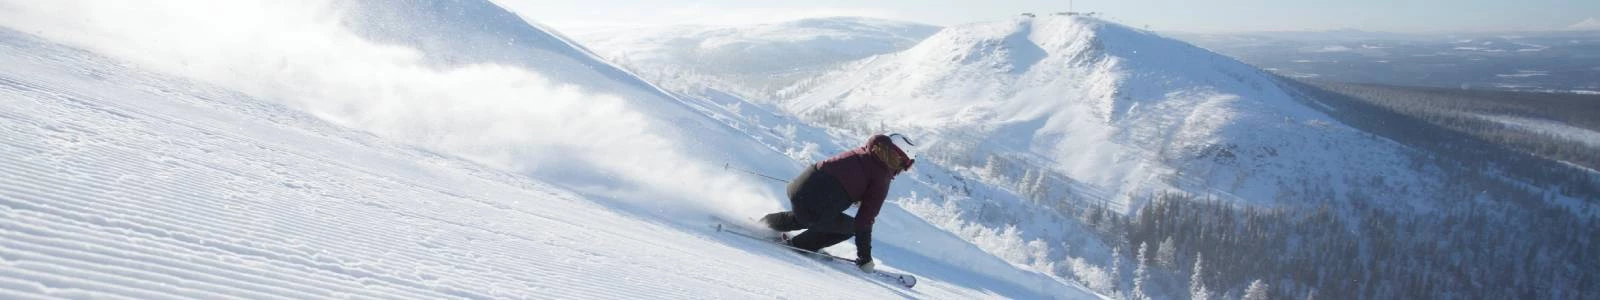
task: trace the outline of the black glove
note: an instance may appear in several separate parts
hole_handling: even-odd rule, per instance
[[[871,255],[871,231],[861,231],[856,233],[855,237],[857,252],[857,258],[856,265],[861,266],[872,263],[873,259]]]

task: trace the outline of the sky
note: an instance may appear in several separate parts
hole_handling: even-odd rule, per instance
[[[1108,19],[1128,25],[1162,31],[1229,32],[1353,29],[1373,31],[1413,32],[1500,31],[1561,29],[1600,16],[1600,0],[1355,0],[1337,1],[1266,0],[1078,0],[1072,1],[1073,11],[1099,11]],[[1070,1],[1052,0],[877,0],[863,1],[829,0],[787,1],[753,0],[492,0],[541,23],[563,30],[580,30],[592,28],[684,24],[706,24],[723,25],[767,23],[811,17],[840,16],[860,16],[902,20],[943,26],[1003,19],[1025,12],[1045,13],[1067,10]]]

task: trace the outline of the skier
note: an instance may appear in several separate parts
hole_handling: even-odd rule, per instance
[[[760,219],[769,228],[781,232],[809,229],[785,242],[790,246],[814,252],[855,236],[858,257],[856,264],[861,270],[871,273],[875,267],[871,253],[872,226],[885,200],[892,178],[911,167],[915,160],[905,153],[915,145],[902,134],[877,135],[869,138],[864,146],[846,151],[808,167],[789,183],[787,190],[792,210],[769,214]],[[852,205],[860,205],[855,217],[842,213]]]

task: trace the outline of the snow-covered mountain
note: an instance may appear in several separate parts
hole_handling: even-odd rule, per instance
[[[773,146],[801,160],[819,159],[827,152],[794,150],[849,145],[857,135],[873,132],[902,132],[916,138],[924,158],[890,192],[895,205],[1013,264],[1075,280],[1106,294],[1126,292],[1134,247],[1092,216],[1100,207],[1131,215],[1156,194],[1173,192],[1254,205],[1345,203],[1352,199],[1399,211],[1425,208],[1444,198],[1439,175],[1412,164],[1420,153],[1345,125],[1324,113],[1332,109],[1318,104],[1259,69],[1179,41],[1092,18],[1051,16],[951,26],[905,50],[864,57],[810,77],[789,80],[784,90],[772,91],[768,82],[744,85],[733,82],[680,90],[697,96],[684,98],[751,132],[773,132]],[[665,86],[707,84],[703,76],[662,77]],[[696,60],[659,60],[666,70],[704,67]],[[651,69],[629,60],[617,60],[633,70]]]
[[[855,143],[854,137],[871,132],[907,132],[923,144],[924,161],[896,184],[892,203],[1010,263],[1080,282],[1105,294],[1127,293],[1134,249],[1147,240],[1133,241],[1135,234],[1098,214],[1102,208],[1130,215],[1144,207],[1143,201],[1164,193],[1188,194],[1237,207],[1275,206],[1305,214],[1325,204],[1347,216],[1345,227],[1385,213],[1426,215],[1461,210],[1458,200],[1488,195],[1459,188],[1481,178],[1511,187],[1541,184],[1492,174],[1465,173],[1431,154],[1340,123],[1352,114],[1301,93],[1309,91],[1245,64],[1172,39],[1091,18],[1052,16],[951,26],[902,51],[861,57],[859,61],[808,69],[814,74],[751,83],[693,74],[669,74],[652,79],[690,96],[684,100],[800,160],[815,160],[830,149]],[[659,59],[647,63],[613,57],[633,70],[692,70],[709,64],[697,60]],[[1327,244],[1378,245],[1404,242],[1381,237],[1323,235]],[[626,48],[659,48],[668,53],[689,44],[651,44],[674,40],[674,32],[665,32]],[[1330,269],[1350,270],[1368,260],[1329,261]],[[1197,243],[1178,246],[1187,258],[1214,244]],[[1585,210],[1580,202],[1547,197],[1577,213]],[[1229,286],[1243,288],[1245,272],[1235,271]],[[1209,255],[1240,252],[1223,246],[1206,250]],[[722,59],[710,64],[726,69],[738,59]],[[1178,297],[1171,289],[1156,288],[1145,292]],[[1179,286],[1184,284],[1168,279],[1151,285]],[[1237,256],[1228,263],[1244,264]]]
[[[936,26],[908,22],[856,17],[833,17],[808,19],[766,24],[731,26],[686,25],[652,28],[615,28],[578,32],[574,37],[595,51],[638,72],[645,77],[667,86],[691,92],[708,87],[751,95],[763,95],[801,80],[827,71],[840,64],[874,55],[900,51],[910,47],[939,30]]]
[[[1600,19],[1595,18],[1591,17],[1577,22],[1565,27],[1566,30],[1583,31],[1595,31],[1600,30]]]
[[[902,51],[866,57],[772,92],[762,85],[715,86],[696,100],[741,128],[777,133],[779,149],[809,148],[794,144],[842,145],[862,133],[903,132],[917,139],[923,158],[892,190],[895,205],[1011,263],[1074,280],[1112,297],[1145,295],[1175,299],[1189,294],[1181,288],[1195,282],[1239,293],[1255,278],[1289,278],[1273,297],[1303,296],[1321,291],[1338,297],[1421,298],[1455,295],[1507,295],[1507,286],[1531,287],[1525,284],[1474,285],[1449,277],[1434,277],[1400,292],[1385,290],[1388,282],[1461,266],[1453,257],[1518,253],[1524,257],[1563,257],[1591,266],[1597,261],[1566,255],[1590,247],[1582,229],[1549,231],[1540,228],[1583,228],[1600,209],[1587,190],[1597,176],[1551,163],[1484,156],[1522,157],[1518,153],[1465,151],[1459,148],[1498,148],[1306,84],[1283,79],[1243,63],[1173,39],[1092,18],[1050,16],[951,26]],[[1478,277],[1522,278],[1501,271],[1536,263],[1496,260],[1465,267]],[[1526,272],[1557,282],[1578,276],[1574,269]],[[1201,254],[1223,283],[1178,269],[1200,270]],[[785,151],[800,160],[819,158],[812,151]],[[689,76],[664,78],[662,82],[702,82]],[[1354,282],[1339,279],[1362,276],[1388,278]],[[1556,295],[1582,289],[1565,286],[1550,290]],[[717,89],[762,91],[757,93],[717,93]],[[1447,248],[1448,256],[1425,254]],[[1166,265],[1149,272],[1146,263]],[[1493,244],[1488,248],[1458,246]]]
[[[1259,69],[1188,44],[1125,26],[1085,17],[1047,16],[949,27],[904,52],[874,57],[824,77],[828,80],[800,92],[799,96],[782,101],[785,109],[819,122],[846,128],[888,128],[926,138],[932,155],[953,165],[981,165],[996,157],[1045,167],[1083,185],[1074,193],[1111,202],[1113,206],[1128,208],[1128,200],[1166,191],[1178,191],[1268,205],[1280,199],[1343,199],[1352,192],[1373,195],[1378,202],[1409,204],[1439,189],[1433,175],[1408,168],[1406,150],[1399,144],[1373,137],[1336,121],[1311,106],[1319,105],[1280,85],[1273,77]],[[1025,170],[1012,170],[1011,178],[1020,178]]]
[[[726,169],[730,165],[766,174],[791,175],[804,164],[759,138],[767,136],[722,109],[672,95],[604,61],[568,39],[484,1],[387,1],[354,3],[309,1],[152,1],[147,3],[3,2],[0,21],[0,131],[0,266],[0,297],[253,298],[586,298],[740,298],[802,295],[827,298],[1093,298],[1098,296],[1060,277],[1021,266],[891,203],[880,216],[876,252],[882,268],[911,272],[923,278],[916,290],[900,289],[865,279],[854,270],[808,259],[779,248],[709,230],[707,217],[740,219],[782,209],[782,186]],[[827,152],[854,145],[859,135],[846,145],[824,144]]]

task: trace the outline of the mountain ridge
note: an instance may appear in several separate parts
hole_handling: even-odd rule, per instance
[[[1296,181],[1307,173],[1344,180],[1349,174],[1334,167],[1359,156],[1365,173],[1398,175],[1411,172],[1390,167],[1404,160],[1404,150],[1384,141],[1373,140],[1310,107],[1316,103],[1286,91],[1264,71],[1194,46],[1148,32],[1084,16],[1017,17],[1010,20],[950,27],[905,51],[874,57],[823,77],[834,78],[781,103],[786,110],[834,125],[857,126],[884,124],[892,129],[924,133],[936,140],[977,140],[1002,146],[1000,152],[1030,156],[1075,178],[1109,190],[1124,202],[1142,195],[1170,190],[1221,194],[1259,204],[1273,203],[1281,180]],[[1353,143],[1373,146],[1328,150],[1320,145]],[[969,142],[943,151],[970,152]]]

